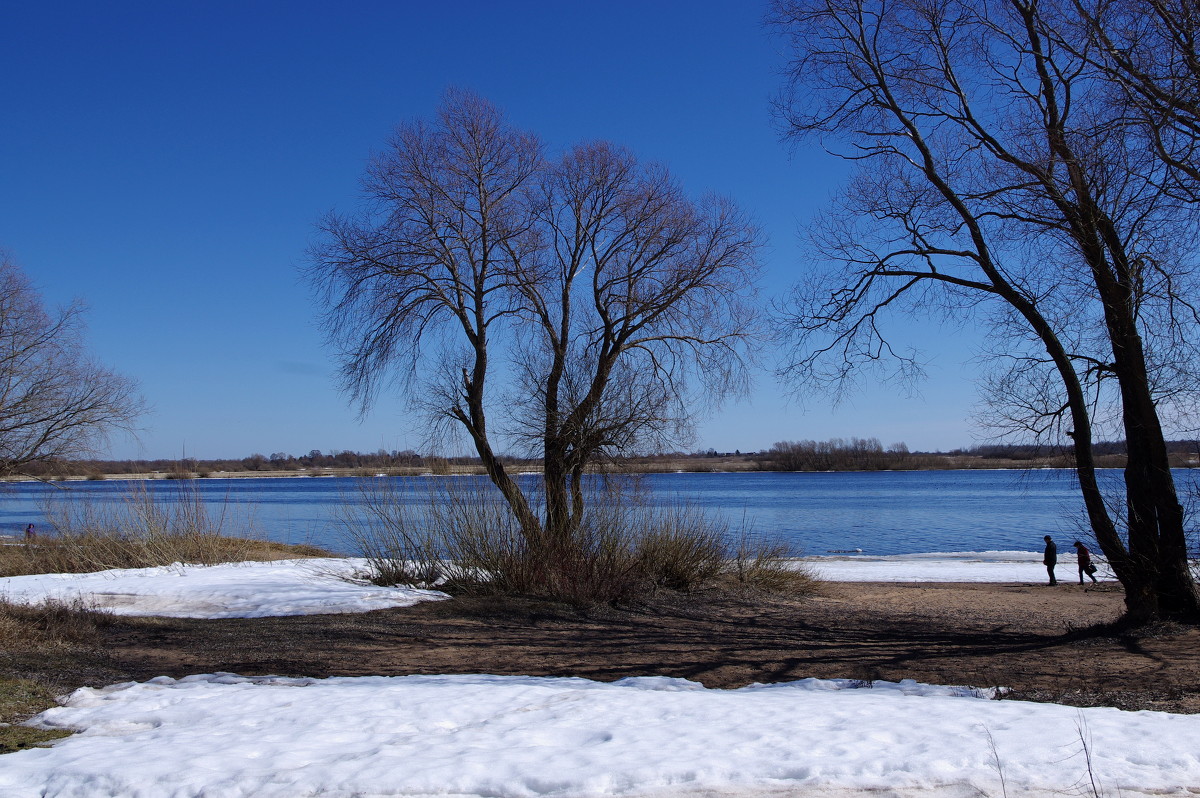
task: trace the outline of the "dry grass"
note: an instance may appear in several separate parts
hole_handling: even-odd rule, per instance
[[[809,566],[798,559],[795,552],[785,544],[757,539],[748,534],[744,534],[734,549],[723,576],[739,588],[780,594],[811,595],[819,589],[819,581]]]
[[[24,605],[0,599],[0,664],[23,655],[41,660],[53,657],[69,657],[96,650],[101,644],[101,628],[113,621],[110,614],[90,609],[81,602],[68,603],[49,601],[39,605]],[[0,678],[0,754],[40,745],[71,734],[61,730],[40,729],[19,724],[41,711],[56,705],[55,692],[49,685],[35,679],[8,676]]]
[[[41,539],[32,544],[4,546],[0,551],[0,577],[49,573],[84,573],[119,568],[137,568],[169,565],[178,562],[196,564],[216,564],[228,562],[265,561],[303,557],[329,557],[333,554],[313,546],[286,544],[212,534],[161,535],[138,537],[123,534],[86,533]]]
[[[249,521],[233,520],[228,505],[216,513],[211,512],[195,488],[185,485],[169,497],[137,485],[124,500],[97,502],[69,500],[47,506],[46,513],[55,534],[21,544],[0,547],[0,576],[52,573],[92,572],[116,568],[136,568],[168,565],[177,562],[203,564],[331,555],[317,547],[282,544],[258,539]]]
[[[212,514],[195,489],[185,485],[168,497],[138,485],[124,501],[95,503],[72,500],[49,506],[45,512],[55,533],[18,544],[0,546],[0,577],[46,573],[72,573],[166,565],[176,562],[204,564],[331,555],[316,547],[287,545],[256,539],[249,524],[231,523],[227,512]],[[0,678],[0,754],[39,745],[70,734],[59,730],[39,729],[18,724],[55,703],[53,687],[36,679],[23,678],[20,673],[32,662],[43,663],[33,671],[44,675],[55,671],[45,663],[86,659],[102,651],[101,629],[112,622],[112,615],[92,609],[78,600],[72,603],[48,601],[38,605],[17,604],[0,598],[0,665],[11,675]],[[239,534],[227,534],[231,527]]]
[[[0,651],[10,653],[23,651],[58,650],[80,647],[93,647],[99,644],[99,628],[111,621],[111,614],[90,607],[79,600],[68,602],[51,600],[35,605],[16,603],[0,597]]]

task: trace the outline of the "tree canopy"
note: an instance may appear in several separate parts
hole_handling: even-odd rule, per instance
[[[364,210],[354,215],[331,215],[322,222],[323,240],[314,250],[309,274],[319,291],[330,341],[338,351],[344,387],[364,408],[376,400],[381,385],[397,385],[435,428],[463,431],[531,540],[569,540],[580,520],[584,502],[581,479],[590,462],[610,454],[652,449],[679,435],[706,399],[739,389],[754,330],[758,232],[733,202],[717,197],[690,199],[666,170],[608,142],[583,142],[554,157],[534,134],[514,128],[488,101],[467,92],[449,91],[435,119],[404,124],[371,163],[363,180]],[[508,446],[542,458],[542,499],[523,492],[499,455]]]
[[[26,276],[7,255],[0,252],[0,475],[20,473],[35,464],[93,456],[110,433],[128,429],[144,409],[135,382],[98,364],[87,353],[83,339],[82,306],[79,302],[51,314]]]
[[[1164,424],[1182,424],[1195,399],[1200,368],[1195,273],[1196,205],[1182,186],[1178,162],[1187,158],[1186,124],[1174,125],[1169,143],[1153,146],[1156,128],[1135,108],[1140,89],[1119,77],[1121,47],[1100,37],[1113,13],[1152,3],[1174,20],[1167,3],[1041,0],[780,0],[773,17],[794,54],[779,111],[791,137],[817,136],[860,167],[839,201],[813,230],[814,253],[835,268],[813,271],[792,296],[785,319],[797,353],[785,374],[806,385],[839,386],[862,368],[891,364],[893,376],[919,374],[919,360],[895,346],[887,331],[888,315],[896,311],[990,324],[986,418],[1002,432],[1055,443],[1071,441],[1090,528],[1125,587],[1130,617],[1200,617],[1187,557],[1184,519],[1165,452]],[[1106,431],[1119,432],[1128,449],[1124,496],[1106,496],[1096,481],[1093,442]]]

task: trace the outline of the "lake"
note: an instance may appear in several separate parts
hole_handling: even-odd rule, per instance
[[[651,504],[690,503],[756,535],[793,541],[807,555],[859,549],[870,555],[1006,550],[1040,551],[1045,533],[1060,538],[1060,547],[1079,536],[1084,518],[1073,472],[1064,470],[985,470],[959,471],[788,473],[769,472],[652,474],[639,477]],[[354,499],[357,484],[389,480],[410,492],[408,501],[421,502],[431,481],[455,480],[464,485],[487,482],[483,478],[455,477],[295,478],[127,481],[123,480],[52,483],[8,483],[0,487],[0,533],[18,535],[30,521],[44,529],[46,503],[118,500],[143,487],[167,502],[179,501],[194,487],[212,513],[226,513],[228,533],[249,519],[260,536],[285,543],[313,543],[341,553],[352,553],[339,520],[339,506]],[[1196,489],[1197,471],[1176,471],[1181,493]],[[1121,471],[1104,471],[1101,478],[1119,486]]]

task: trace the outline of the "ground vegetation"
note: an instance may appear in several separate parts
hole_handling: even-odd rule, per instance
[[[549,583],[545,567],[529,554],[521,525],[485,478],[419,484],[369,480],[359,483],[355,500],[344,502],[342,524],[349,547],[367,557],[367,578],[380,585],[413,585],[442,590],[455,595],[523,595],[548,596],[578,604],[636,602],[662,591],[693,592],[703,589],[770,590],[796,595],[815,590],[816,583],[809,568],[798,562],[790,547],[759,538],[749,530],[736,531],[729,524],[683,504],[651,505],[635,477],[622,476],[589,479],[585,514],[575,534],[574,548],[563,552]]]

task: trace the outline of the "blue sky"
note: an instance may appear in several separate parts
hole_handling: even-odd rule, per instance
[[[729,194],[753,214],[769,237],[763,295],[779,295],[806,267],[796,232],[839,186],[844,167],[816,148],[789,152],[772,126],[769,105],[784,56],[761,22],[764,6],[754,2],[353,2],[15,2],[0,11],[0,240],[55,305],[80,297],[89,304],[89,342],[99,360],[138,380],[151,407],[138,440],[114,440],[112,457],[243,456],[253,453],[420,448],[423,429],[386,394],[362,423],[336,389],[308,290],[297,274],[318,218],[329,209],[353,209],[365,160],[401,121],[432,114],[446,86],[470,88],[506,109],[512,121],[560,147],[584,139],[609,139],[669,166],[690,191]],[[687,449],[756,450],[785,439],[867,436],[924,449],[971,445],[970,334],[905,324],[898,338],[927,351],[931,377],[911,399],[886,386],[866,389],[835,409],[820,396],[797,405],[764,369],[751,397],[705,420]]]

